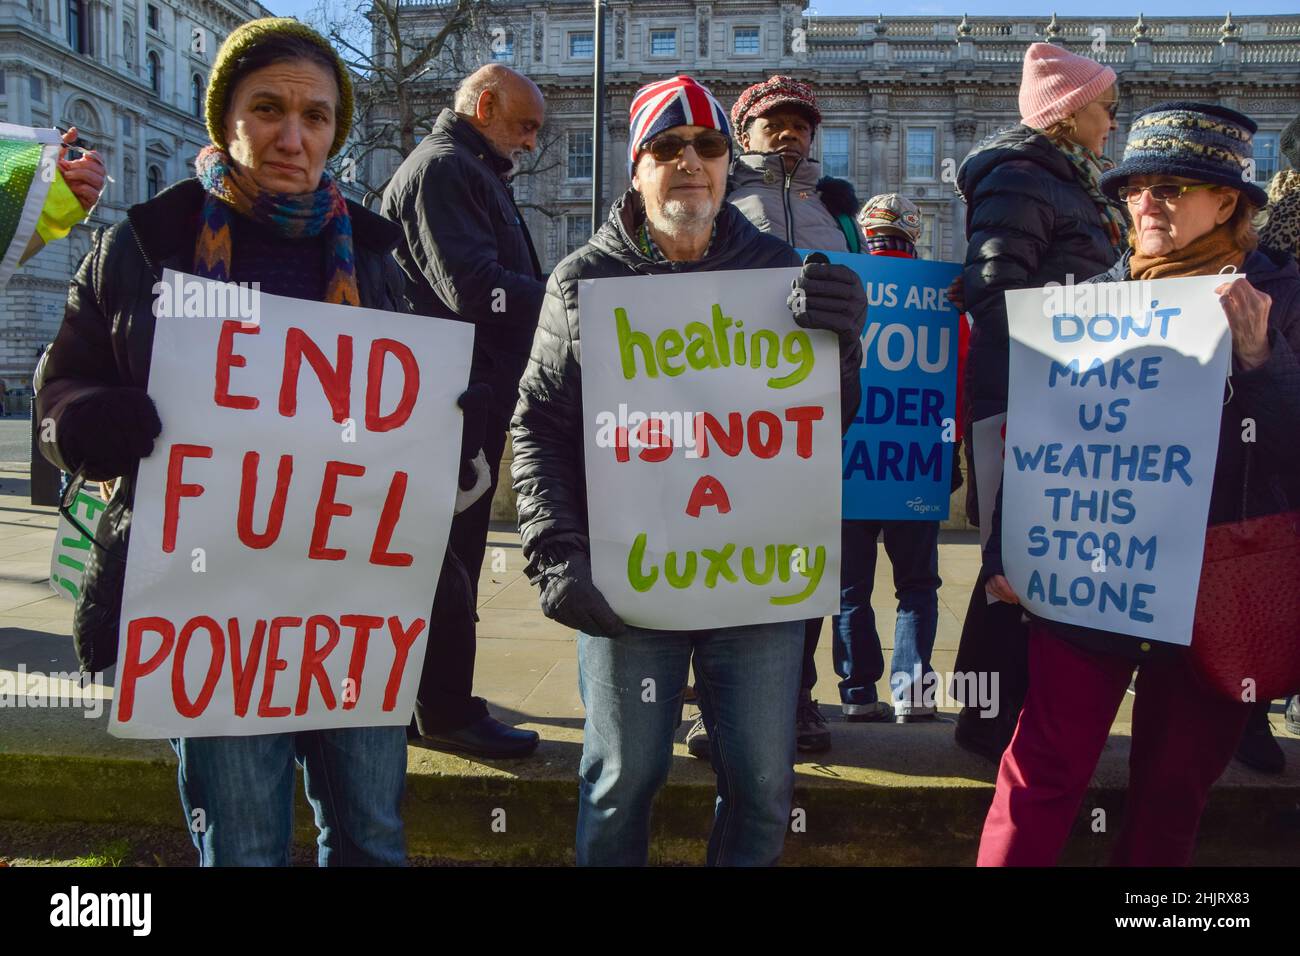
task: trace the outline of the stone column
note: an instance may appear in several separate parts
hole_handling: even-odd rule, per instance
[[[966,206],[957,195],[955,179],[949,186],[954,192],[951,200],[953,231],[952,253],[954,260],[963,261],[966,249],[965,224]],[[962,162],[972,148],[977,126],[976,120],[972,117],[959,117],[954,122],[955,143],[954,170],[959,169]]]
[[[887,142],[892,130],[892,124],[884,118],[877,118],[869,121],[867,127],[870,142],[871,156],[871,172],[870,179],[872,196],[884,193],[888,187],[888,178],[886,148]]]
[[[627,169],[627,159],[629,128],[626,119],[607,120],[607,131],[605,155],[605,204],[607,209],[630,185]],[[607,116],[626,116],[627,106],[619,97],[607,103]]]

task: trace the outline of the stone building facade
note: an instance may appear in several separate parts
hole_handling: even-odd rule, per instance
[[[728,108],[745,85],[779,71],[815,84],[825,119],[813,145],[827,172],[852,180],[861,199],[883,191],[901,191],[920,205],[926,227],[920,245],[933,258],[960,259],[964,254],[964,208],[954,189],[954,172],[974,143],[1018,120],[1017,93],[1024,50],[1033,41],[1051,41],[1109,64],[1120,76],[1118,128],[1107,149],[1117,159],[1132,115],[1150,104],[1177,98],[1216,102],[1242,110],[1259,122],[1257,179],[1265,180],[1280,164],[1278,133],[1300,110],[1300,15],[1206,18],[960,17],[811,17],[808,3],[753,0],[663,0],[652,4],[609,0],[606,17],[605,206],[627,186],[627,106],[636,87],[649,80],[686,72],[707,84]],[[547,268],[590,235],[593,12],[588,0],[527,0],[496,4],[498,42],[484,54],[532,76],[545,93],[548,111],[540,173],[520,175],[515,187]],[[413,24],[437,22],[437,4],[404,4]],[[434,102],[449,102],[450,86],[434,81],[425,92]],[[375,182],[385,179],[385,170],[371,170]]]
[[[0,378],[10,390],[10,405],[22,405],[39,352],[53,338],[61,321],[69,280],[89,247],[93,230],[122,219],[127,208],[192,173],[194,158],[208,140],[202,117],[206,78],[221,40],[240,23],[269,14],[256,0],[0,0],[0,118],[9,123],[41,127],[77,125],[81,137],[102,154],[111,178],[90,221],[75,228],[67,240],[52,244],[19,269],[0,293]]]

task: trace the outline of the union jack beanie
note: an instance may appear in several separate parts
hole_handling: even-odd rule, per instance
[[[647,142],[664,130],[679,126],[699,126],[718,130],[730,138],[731,134],[726,112],[708,89],[689,76],[682,75],[648,84],[639,89],[631,102],[629,126],[629,177],[633,174],[639,154]]]

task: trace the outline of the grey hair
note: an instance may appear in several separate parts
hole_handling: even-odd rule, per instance
[[[457,113],[465,115],[475,115],[480,97],[484,91],[492,91],[497,99],[503,99],[505,86],[515,77],[526,79],[514,71],[500,64],[490,63],[477,69],[462,80],[454,93],[452,109]]]
[[[453,101],[453,111],[462,114],[471,115],[475,113],[478,101],[483,91],[492,87],[491,78],[477,72],[464,78],[455,90]]]

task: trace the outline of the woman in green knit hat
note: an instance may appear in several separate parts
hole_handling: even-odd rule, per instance
[[[59,466],[93,481],[121,477],[121,485],[106,509],[74,622],[74,638],[84,671],[104,670],[116,656],[125,562],[100,553],[125,555],[138,461],[151,453],[169,409],[155,407],[146,390],[154,334],[153,288],[165,268],[225,281],[259,284],[265,293],[402,312],[403,278],[390,253],[400,234],[397,226],[345,199],[325,165],[343,146],[352,123],[352,89],[347,70],[324,37],[291,19],[269,18],[245,23],[227,38],[217,55],[208,87],[206,121],[211,141],[196,160],[197,175],[130,209],[126,220],[99,235],[73,281],[68,310],[39,382],[39,416],[56,422],[42,453]],[[320,829],[319,858],[321,865],[400,865],[406,856],[399,808],[406,774],[405,728],[387,726],[241,736],[175,738],[182,803],[203,865],[288,865],[296,761],[304,768],[307,793]]]

